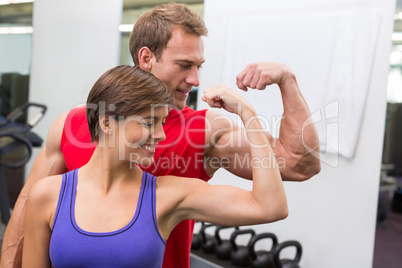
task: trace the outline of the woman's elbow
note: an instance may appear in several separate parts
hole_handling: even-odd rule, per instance
[[[277,205],[275,209],[270,211],[266,214],[264,222],[267,223],[274,222],[286,219],[287,218],[289,213],[287,204],[285,201],[284,204],[281,204]]]
[[[287,202],[286,199],[279,205],[278,206],[276,212],[276,221],[282,220],[287,218],[289,213],[288,208]]]
[[[285,208],[281,210],[278,216],[278,220],[283,220],[287,218],[289,213],[287,205]]]

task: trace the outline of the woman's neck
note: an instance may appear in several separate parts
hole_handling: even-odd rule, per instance
[[[96,187],[100,187],[104,189],[105,193],[109,192],[113,187],[118,186],[118,187],[126,185],[129,183],[141,182],[142,175],[143,171],[134,163],[127,160],[120,160],[118,156],[115,152],[115,148],[96,147],[96,148],[89,162],[80,169],[79,174],[82,178],[93,184]]]

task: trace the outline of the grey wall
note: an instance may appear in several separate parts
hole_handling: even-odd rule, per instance
[[[119,64],[120,34],[118,27],[121,22],[122,6],[122,1],[92,0],[83,1],[75,0],[70,1],[58,0],[42,0],[34,2],[33,23],[34,28],[30,88],[30,101],[47,104],[48,111],[44,118],[34,130],[46,140],[48,130],[52,122],[62,113],[77,105],[85,103],[88,92],[102,73]],[[31,167],[32,163],[26,166],[28,172]]]
[[[357,267],[367,268],[372,266],[381,159],[386,106],[386,86],[389,67],[389,59],[395,0],[381,1],[355,0],[351,1],[327,0],[323,1],[315,0],[300,1],[294,0],[281,1],[277,0],[261,0],[237,1],[223,0],[219,1],[205,0],[204,7],[204,15],[209,31],[209,37],[205,39],[205,53],[206,61],[201,71],[200,96],[205,88],[220,83],[225,72],[220,47],[222,42],[229,43],[234,40],[224,40],[225,32],[219,26],[226,16],[238,16],[244,14],[272,14],[279,9],[295,13],[301,11],[346,9],[355,7],[379,10],[382,17],[370,79],[367,84],[369,88],[354,158],[348,159],[335,155],[323,155],[327,161],[322,162],[322,170],[320,174],[303,183],[285,183],[290,213],[288,218],[277,223],[255,226],[257,233],[274,232],[281,241],[296,239],[302,243],[304,251],[300,267],[318,268]],[[210,182],[214,184],[227,183],[250,189],[250,183],[239,179],[221,169]],[[242,36],[251,43],[259,42],[259,35]],[[273,98],[279,97],[274,86],[265,96]],[[293,40],[295,44],[293,53],[304,53],[299,48],[297,40]],[[252,102],[260,102],[254,95],[243,94]],[[197,108],[208,108],[199,98]],[[247,51],[243,51],[241,55],[233,55],[233,57],[247,57]],[[310,87],[304,86],[301,91],[305,93]],[[339,121],[339,129],[346,127]],[[264,114],[268,119],[271,114]],[[267,98],[267,109],[270,104]],[[320,66],[325,69],[330,66]]]

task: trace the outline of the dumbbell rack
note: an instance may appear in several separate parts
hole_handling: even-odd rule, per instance
[[[221,267],[225,268],[252,267],[281,267],[284,265],[287,267],[300,267],[299,264],[302,254],[302,246],[297,240],[289,240],[278,243],[278,239],[275,234],[267,232],[258,234],[252,229],[240,229],[236,226],[224,226],[201,222],[201,227],[199,232],[194,234],[191,247],[190,264],[190,268],[217,268]],[[257,242],[267,238],[273,242],[270,250],[256,250],[255,246]],[[286,258],[280,258],[280,254],[283,249],[290,247],[296,247],[296,252],[295,257],[290,259]],[[251,235],[252,235],[246,246],[237,245],[236,238],[240,235]],[[235,231],[231,233],[229,240],[223,240],[219,231],[229,228],[235,228]],[[206,235],[206,228],[215,227],[215,235]]]

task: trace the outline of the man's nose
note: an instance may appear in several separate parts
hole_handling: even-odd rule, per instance
[[[190,71],[186,79],[186,83],[190,84],[195,87],[198,87],[199,85],[199,71],[197,67],[198,66],[193,66]]]

